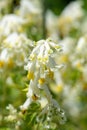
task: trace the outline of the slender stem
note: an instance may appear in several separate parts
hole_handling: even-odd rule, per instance
[[[42,0],[42,9],[43,7],[42,16],[42,26],[43,34],[43,38],[46,39],[46,13],[47,9],[46,0]]]

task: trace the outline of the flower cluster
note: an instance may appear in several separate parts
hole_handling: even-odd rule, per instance
[[[10,34],[4,41],[3,39],[3,43],[1,45],[0,61],[0,68],[2,68],[7,65],[9,67],[13,67],[14,65],[19,66],[23,66],[24,64],[25,56],[27,59],[29,51],[28,47],[29,48],[32,48],[33,46],[33,42],[31,40],[27,39],[27,37],[23,34],[18,35],[17,33],[14,33]],[[13,51],[14,49],[14,53]],[[31,52],[31,49],[30,50]]]
[[[42,108],[42,113],[44,114],[49,113],[51,117],[48,116],[48,117],[50,121],[52,117],[53,119],[53,114],[48,112],[53,111],[51,112],[55,113],[59,116],[56,118],[60,118],[60,120],[59,121],[63,119],[64,116],[65,115],[60,112],[61,110],[59,106],[56,101],[52,99],[52,96],[49,90],[49,84],[54,78],[55,73],[58,69],[62,67],[61,65],[57,65],[55,61],[55,53],[56,53],[61,50],[61,46],[60,46],[51,40],[49,39],[45,40],[41,40],[36,43],[36,46],[32,51],[29,57],[29,60],[27,66],[25,66],[25,69],[28,70],[27,78],[30,80],[27,95],[27,99],[23,105],[21,107],[22,111],[24,111],[28,109],[31,103],[35,101],[40,103]],[[45,104],[43,104],[43,99],[45,99]],[[59,113],[61,114],[58,114]]]

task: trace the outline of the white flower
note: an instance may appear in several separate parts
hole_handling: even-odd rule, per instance
[[[81,90],[81,84],[79,83],[77,83],[73,88],[70,86],[65,85],[64,88],[63,94],[64,98],[63,103],[67,108],[67,110],[68,110],[70,115],[73,117],[78,117],[78,116],[80,113],[80,106],[79,108],[80,103],[79,98],[79,94]]]
[[[4,41],[3,39],[2,49],[1,47],[0,61],[2,61],[6,63],[7,64],[11,65],[11,63],[14,64],[14,62],[17,66],[21,66],[24,65],[25,59],[27,60],[28,59],[29,51],[30,53],[32,46],[33,48],[33,42],[27,38],[24,34],[20,34],[20,35],[16,33],[12,33],[12,34],[8,36]]]
[[[82,7],[82,5],[81,1],[74,1],[76,2],[71,2],[63,11],[59,17],[58,20],[58,28],[60,36],[63,37],[67,36],[72,32],[75,30],[79,30],[81,26],[81,21],[79,21],[83,18],[84,14]]]
[[[8,54],[7,49],[3,49],[1,53],[0,54],[0,61],[7,61],[8,59],[9,58],[7,52]]]
[[[46,41],[44,40],[38,41],[36,44],[36,46],[32,51],[29,58],[29,62],[28,63],[26,67],[25,65],[25,69],[28,70],[28,73],[27,77],[30,81],[28,93],[27,92],[27,97],[33,99],[31,100],[40,99],[38,98],[42,96],[41,95],[39,91],[40,91],[40,88],[44,88],[44,92],[45,91],[50,95],[49,90],[47,88],[46,82],[48,82],[54,78],[54,70],[57,64],[56,64],[53,56],[53,52],[55,53],[59,48],[60,50],[60,46],[53,42],[47,39]],[[51,96],[46,96],[50,98],[49,100],[51,100],[51,98],[49,97]]]
[[[87,53],[87,49],[86,51],[87,45],[87,35],[86,35],[82,37],[81,37],[78,42],[77,45],[76,49],[77,53],[78,54],[82,55],[84,58]]]
[[[35,0],[21,0],[19,12],[21,16],[28,16],[30,14],[40,14],[41,12],[40,5],[39,1]]]
[[[62,46],[63,53],[62,51],[63,55],[65,54],[69,54],[72,53],[73,50],[75,45],[75,40],[73,38],[69,37],[65,37],[64,39],[60,41],[60,43]]]
[[[83,16],[82,3],[81,1],[74,1],[76,2],[72,2],[63,10],[62,15],[64,17],[71,17],[72,20],[75,20],[82,17]],[[73,13],[72,14],[72,12],[73,12]]]
[[[29,105],[31,104],[32,100],[29,98],[28,97],[24,104],[20,106],[20,109],[23,110],[27,110]]]
[[[6,44],[4,46],[8,48],[17,48],[21,49],[22,48],[20,47],[27,48],[27,46],[29,46],[33,47],[33,42],[29,39],[25,36],[27,35],[20,33],[22,34],[19,34],[15,32],[14,32],[8,36],[4,41],[3,39],[3,43]]]
[[[20,32],[24,29],[22,29],[22,25],[26,23],[26,21],[19,16],[18,16],[14,14],[8,14],[10,15],[6,15],[1,19],[0,24],[0,35],[2,35],[7,36],[13,32]]]
[[[47,10],[46,15],[46,26],[47,32],[47,36],[53,38],[53,39],[58,40],[59,39],[58,32],[58,27],[57,26],[58,22],[57,24],[58,20],[58,16],[57,16],[52,12],[49,10]],[[55,22],[54,23],[54,21],[55,21]]]
[[[40,100],[37,100],[40,102],[41,106],[41,108],[44,108],[48,103],[47,99],[45,98],[47,97],[41,97]]]

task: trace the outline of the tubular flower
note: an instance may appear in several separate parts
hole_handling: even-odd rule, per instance
[[[18,16],[14,14],[12,14],[4,16],[0,22],[0,36],[2,37],[3,36],[7,37],[9,35],[14,32],[22,33],[23,31],[22,32],[23,28],[22,30],[24,23],[25,25],[25,20]]]
[[[25,59],[26,58],[27,60],[28,55],[31,50],[31,49],[33,46],[33,45],[32,41],[27,38],[26,35],[23,34],[13,33],[12,34],[8,36],[8,37],[3,40],[3,44],[1,45],[0,60],[0,67],[1,69],[4,65],[9,67],[9,68],[14,66],[15,65],[20,66],[24,65]]]
[[[48,111],[48,109],[52,110],[55,114],[55,111],[59,116],[59,118],[63,119],[62,118],[62,114],[59,114],[57,113],[60,113],[60,108],[56,101],[53,98],[52,100],[52,96],[48,88],[48,86],[53,79],[54,79],[54,75],[55,73],[61,66],[56,64],[55,59],[55,54],[60,51],[61,48],[62,47],[51,40],[49,39],[45,40],[41,40],[36,43],[36,46],[32,51],[30,55],[28,63],[25,67],[26,70],[28,70],[28,74],[27,76],[30,81],[29,84],[29,86],[27,94],[27,98],[25,102],[21,107],[22,111],[27,110],[32,102],[35,101],[39,102],[41,105],[42,106],[44,106],[42,109],[43,112],[40,114],[42,115],[46,114]],[[40,102],[44,102],[41,100],[43,99],[47,100],[45,105],[42,105],[42,103]],[[51,113],[51,119],[53,115]],[[43,113],[45,114],[42,114]]]

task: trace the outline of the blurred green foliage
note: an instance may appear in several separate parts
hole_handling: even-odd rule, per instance
[[[84,1],[83,3],[83,7],[86,11],[87,9],[87,0],[82,0]]]
[[[60,14],[60,13],[64,8],[64,7],[72,1],[76,1],[74,0],[43,0],[45,1],[45,5],[47,9],[51,9],[55,14]]]

